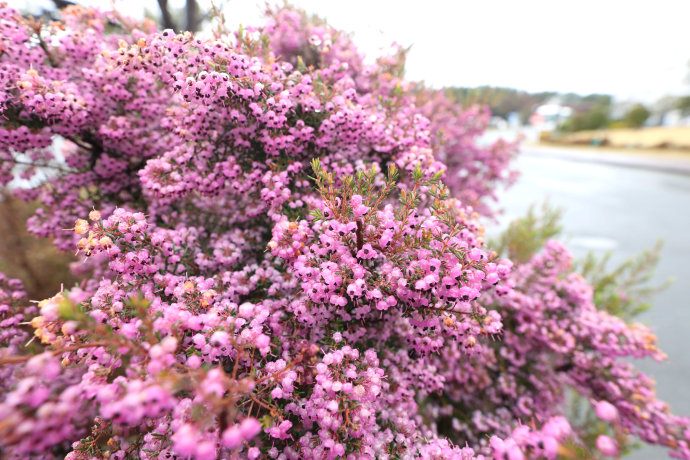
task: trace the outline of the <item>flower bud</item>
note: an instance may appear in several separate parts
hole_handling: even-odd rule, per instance
[[[86,234],[90,228],[89,222],[84,219],[78,219],[75,223],[75,225],[74,230],[76,234]]]
[[[612,422],[616,420],[618,416],[618,412],[615,406],[607,401],[598,401],[595,406],[595,413],[600,419],[608,422]]]
[[[599,435],[596,441],[596,448],[600,451],[605,455],[610,456],[614,456],[618,455],[618,445],[616,440],[606,435]]]
[[[101,218],[101,213],[97,210],[93,209],[89,214],[89,219],[93,221],[99,221]]]

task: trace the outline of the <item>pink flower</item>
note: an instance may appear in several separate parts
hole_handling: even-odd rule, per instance
[[[376,252],[369,243],[365,243],[362,247],[357,253],[357,257],[361,259],[371,259],[376,257]]]
[[[244,439],[242,434],[238,425],[232,425],[225,430],[222,434],[222,445],[227,448],[233,450],[240,446]]]
[[[245,440],[250,440],[261,432],[261,424],[256,418],[248,417],[241,421],[239,429],[241,433]]]
[[[599,435],[596,441],[596,445],[597,449],[601,451],[605,455],[610,456],[614,456],[618,455],[618,444],[616,440],[606,435]]]
[[[600,401],[595,404],[595,412],[597,416],[601,419],[605,421],[611,422],[615,421],[618,417],[618,411],[615,406],[607,401]]]
[[[198,433],[193,425],[185,424],[178,428],[173,436],[173,449],[178,454],[187,457],[195,454],[198,440]]]
[[[351,204],[353,208],[354,218],[358,218],[364,215],[368,212],[370,208],[364,205],[363,204],[363,198],[359,195],[353,195],[350,200],[350,204]]]

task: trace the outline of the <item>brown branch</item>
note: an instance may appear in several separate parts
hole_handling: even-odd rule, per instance
[[[161,10],[162,24],[164,29],[170,29],[177,30],[177,27],[170,13],[167,0],[158,0],[159,9]]]
[[[66,7],[75,5],[75,3],[71,1],[67,0],[52,0],[54,5],[59,9],[61,9],[66,8]]]
[[[254,402],[255,402],[269,411],[273,417],[274,416],[276,415],[280,412],[279,411],[278,409],[267,404],[263,402],[257,398],[253,395],[249,394],[249,398]]]
[[[363,240],[363,226],[362,221],[358,219],[356,222],[356,239],[357,249],[360,250],[362,249],[364,243]]]
[[[42,24],[43,26],[43,20],[37,21],[34,19],[27,23],[32,29],[36,35],[39,41],[40,46],[43,50],[47,57],[52,67],[58,67],[57,61],[49,49],[47,44],[41,34]]]
[[[301,350],[296,358],[288,364],[280,371],[274,374],[267,375],[261,378],[255,382],[255,387],[267,380],[271,378],[275,379],[279,376],[286,372],[293,367],[298,363],[301,362],[307,349],[305,348]]]
[[[64,172],[71,172],[70,170],[62,168],[58,165],[46,163],[36,162],[22,161],[15,158],[0,158],[0,163],[5,162],[13,163],[13,164],[29,166],[39,168],[44,168],[55,169]]]
[[[52,351],[53,355],[58,355],[62,353],[66,353],[78,350],[84,348],[94,348],[102,346],[107,346],[111,344],[111,343],[103,341],[104,342],[94,342],[88,343],[78,344],[65,348]],[[28,355],[26,356],[13,356],[4,358],[0,358],[0,365],[23,363],[38,355]]]
[[[198,13],[198,9],[197,4],[195,0],[186,0],[186,29],[191,32],[197,32],[199,23]]]

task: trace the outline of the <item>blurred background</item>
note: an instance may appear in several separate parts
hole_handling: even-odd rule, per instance
[[[326,19],[332,26],[352,33],[355,42],[372,60],[395,43],[407,47],[406,76],[435,88],[447,87],[462,105],[487,104],[493,113],[484,141],[523,138],[523,147],[515,166],[522,173],[515,185],[499,194],[500,217],[487,223],[490,236],[497,238],[510,222],[525,215],[534,204],[538,213],[561,214],[561,237],[581,261],[590,253],[601,259],[610,255],[607,263],[589,270],[609,270],[664,241],[642,260],[647,266],[659,255],[658,268],[646,286],[660,286],[673,277],[676,281],[650,297],[651,308],[636,317],[657,331],[660,347],[670,356],[666,363],[642,362],[639,368],[657,380],[659,396],[669,402],[677,414],[690,415],[690,397],[686,394],[690,377],[690,355],[686,338],[690,317],[690,46],[690,2],[676,0],[555,2],[551,1],[350,1],[294,0],[289,3]],[[55,17],[58,8],[75,3],[109,9],[114,4],[121,13],[138,18],[148,17],[164,28],[208,33],[213,8],[222,13],[231,30],[240,25],[261,25],[266,2],[251,1],[159,0],[14,0],[21,11],[38,16]],[[49,242],[35,240],[22,229],[32,208],[4,193],[0,199],[0,249],[0,269],[25,280],[33,299],[51,296],[60,285],[54,274],[65,275],[71,257],[53,252]],[[664,458],[664,450],[646,447],[631,454],[634,459]]]

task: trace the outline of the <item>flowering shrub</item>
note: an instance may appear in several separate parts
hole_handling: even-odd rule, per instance
[[[81,7],[66,8],[61,23],[43,24],[24,19],[4,3],[0,9],[0,155],[3,183],[20,176],[34,181],[16,193],[44,203],[27,224],[36,235],[53,237],[58,247],[77,251],[83,261],[72,269],[83,281],[33,306],[17,281],[0,278],[1,344],[0,452],[7,457],[126,458],[509,458],[574,456],[583,448],[589,457],[616,454],[627,433],[671,448],[674,455],[690,459],[688,420],[674,416],[653,395],[653,383],[620,357],[662,357],[650,332],[595,308],[590,285],[569,269],[570,255],[555,241],[528,261],[514,266],[485,245],[478,212],[487,214],[494,187],[513,178],[507,167],[515,146],[501,142],[485,149],[474,144],[487,119],[483,109],[460,110],[440,94],[403,80],[399,53],[368,65],[347,37],[288,8],[270,12],[268,26],[203,39]],[[564,416],[567,387],[589,399],[608,430],[589,446]]]

